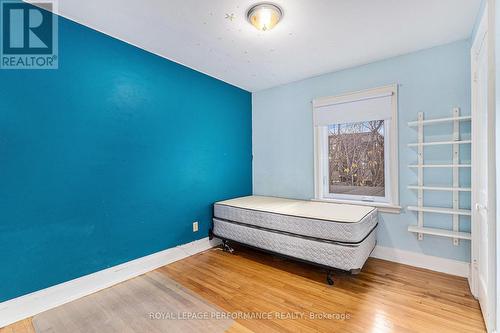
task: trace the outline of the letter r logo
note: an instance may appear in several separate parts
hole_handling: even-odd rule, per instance
[[[52,20],[52,14],[47,10],[36,7],[36,3],[32,4],[17,2],[7,2],[2,4],[2,28],[3,50],[4,54],[52,54],[53,37],[52,34],[53,29]],[[50,11],[52,9],[50,3],[39,4]]]

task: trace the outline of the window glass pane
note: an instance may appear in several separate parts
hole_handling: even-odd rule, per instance
[[[328,130],[329,185],[328,187],[329,193],[353,195],[385,197],[384,150],[384,120],[371,121],[329,125]]]

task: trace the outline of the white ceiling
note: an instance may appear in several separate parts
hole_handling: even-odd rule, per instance
[[[470,37],[481,0],[273,0],[284,9],[284,19],[273,31],[263,33],[258,31],[246,21],[245,12],[256,0],[59,0],[59,14],[80,23],[159,55],[250,91],[255,91],[306,78]],[[226,19],[226,14],[234,14],[234,20]]]

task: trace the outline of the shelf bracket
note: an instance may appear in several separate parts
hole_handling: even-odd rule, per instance
[[[417,155],[418,153],[417,162],[418,171],[417,176],[417,182],[419,187],[417,195],[417,206],[422,209],[423,205],[423,191],[422,187],[424,182],[423,181],[424,149],[423,144],[422,146],[424,136],[423,129],[423,122],[424,116],[423,112],[419,112],[417,120],[418,124],[418,144],[419,142],[418,148]],[[423,228],[424,224],[424,212],[418,210],[418,219],[417,224],[419,228]],[[423,233],[417,233],[418,240],[423,240]]]
[[[458,211],[459,207],[459,191],[455,189],[459,187],[459,171],[458,164],[460,163],[459,152],[460,151],[459,144],[453,144],[453,201],[453,209]],[[453,141],[460,141],[460,123],[459,119],[460,115],[460,108],[453,108]],[[456,213],[453,216],[453,232],[459,232],[459,217]],[[459,245],[459,238],[453,238],[453,243],[454,247]]]

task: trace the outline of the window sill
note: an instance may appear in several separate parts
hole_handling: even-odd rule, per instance
[[[348,204],[375,207],[377,208],[379,212],[387,213],[400,214],[402,208],[401,206],[383,203],[378,202],[374,202],[358,201],[350,200],[330,199],[322,198],[320,199],[311,199],[312,201],[323,202],[333,203]]]

